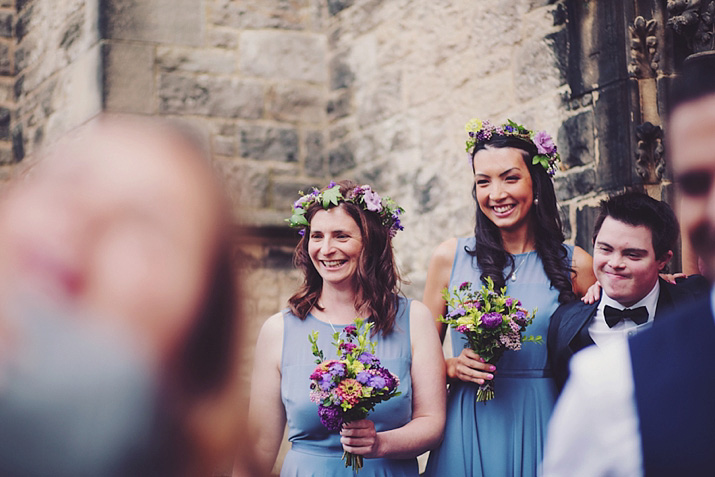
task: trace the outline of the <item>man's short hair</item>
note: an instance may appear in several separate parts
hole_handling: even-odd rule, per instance
[[[600,212],[595,223],[593,238],[594,243],[602,225],[606,217],[611,217],[616,220],[632,226],[646,226],[651,232],[652,242],[656,258],[660,259],[670,250],[674,250],[679,234],[679,227],[678,222],[672,209],[667,203],[653,199],[646,194],[635,191],[630,191],[612,196],[600,202]]]

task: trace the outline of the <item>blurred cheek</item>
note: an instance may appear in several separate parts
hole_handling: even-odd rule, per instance
[[[199,269],[192,270],[186,257],[178,253],[172,253],[170,246],[134,233],[128,233],[115,236],[103,242],[96,251],[87,293],[88,306],[104,316],[111,316],[126,324],[153,348],[159,350],[161,354],[169,353],[186,329],[198,299],[197,280]]]

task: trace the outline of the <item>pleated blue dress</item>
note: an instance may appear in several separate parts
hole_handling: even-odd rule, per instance
[[[287,310],[283,312],[284,318],[284,334],[281,369],[281,397],[286,410],[289,440],[291,444],[279,474],[284,477],[314,477],[351,476],[355,475],[351,467],[346,468],[342,459],[343,451],[338,431],[329,431],[322,424],[318,416],[318,405],[310,401],[310,375],[317,366],[307,337],[314,330],[319,331],[318,344],[327,359],[336,359],[336,351],[331,342],[334,331],[342,331],[346,325],[333,325],[319,320],[310,314],[303,321]],[[384,366],[399,377],[400,383],[398,389],[401,395],[378,404],[367,418],[373,421],[378,432],[398,428],[410,422],[412,413],[411,364],[412,360],[409,321],[410,301],[400,296],[399,306],[394,329],[388,336],[376,335],[371,339],[377,342],[376,355]],[[364,459],[364,466],[359,472],[359,477],[398,476],[418,476],[417,459],[382,459]]]
[[[475,402],[478,385],[459,381],[451,383],[448,397],[445,435],[440,447],[430,453],[425,475],[438,477],[453,476],[496,477],[536,477],[541,464],[548,422],[557,397],[557,389],[548,366],[546,339],[550,317],[558,306],[558,291],[552,287],[537,253],[534,251],[515,255],[516,280],[507,279],[507,295],[520,300],[528,311],[538,308],[534,321],[526,330],[525,335],[541,335],[543,344],[523,343],[520,351],[506,351],[496,366],[494,399],[486,402]],[[459,239],[450,280],[450,289],[466,281],[473,282],[473,288],[481,286],[480,273],[475,259],[466,252],[465,247],[474,250],[475,237]],[[462,334],[450,328],[454,357],[468,344]],[[569,247],[568,259],[570,265],[574,247]]]

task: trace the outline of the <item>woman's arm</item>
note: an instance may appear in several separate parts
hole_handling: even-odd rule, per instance
[[[285,409],[282,403],[280,391],[281,377],[280,367],[283,341],[283,315],[279,313],[270,317],[264,324],[259,334],[256,346],[253,369],[248,418],[248,434],[253,442],[253,457],[260,475],[269,475],[277,456],[284,432],[286,421]]]
[[[593,270],[593,261],[591,256],[584,250],[577,246],[574,249],[572,260],[572,268],[574,272],[572,275],[572,285],[574,293],[580,298],[588,292],[589,287],[595,283],[596,279]]]
[[[367,457],[408,458],[415,457],[436,446],[441,440],[445,424],[446,404],[446,384],[441,345],[429,309],[419,301],[412,301],[410,311],[410,335],[412,350],[411,376],[412,382],[412,420],[400,428],[375,433],[373,422],[367,420],[359,421],[347,426],[341,433],[344,450]]]
[[[442,291],[448,287],[450,279],[453,261],[455,256],[457,244],[457,239],[453,238],[441,243],[434,251],[430,261],[427,276],[423,297],[423,302],[431,313],[439,335],[440,340],[444,340],[446,325],[438,321],[438,317],[446,313],[446,303],[442,296]]]
[[[446,314],[446,303],[442,296],[442,291],[448,287],[457,246],[457,239],[453,238],[441,243],[435,250],[430,261],[423,298],[423,302],[430,311],[440,338],[443,342],[447,326],[438,320],[439,316]],[[445,360],[447,378],[474,382],[482,385],[485,380],[493,379],[492,373],[496,368],[492,365],[488,365],[482,362],[480,356],[466,347],[458,356]]]

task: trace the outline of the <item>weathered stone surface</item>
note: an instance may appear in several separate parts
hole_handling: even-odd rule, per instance
[[[268,197],[269,179],[268,170],[264,168],[233,159],[222,159],[224,158],[213,161],[215,166],[223,178],[226,189],[233,203],[236,210],[247,209],[262,209],[268,207],[269,195]]]
[[[182,45],[199,45],[203,44],[205,3],[192,0],[104,0],[101,4],[100,19],[101,27],[105,38],[121,40],[131,40]]]
[[[202,73],[231,74],[236,72],[238,60],[236,54],[232,51],[221,49],[207,49],[209,48],[196,49],[169,47],[157,47],[156,61],[157,65],[164,71],[180,71]]]
[[[214,0],[213,3],[211,20],[215,25],[228,26],[239,29],[269,29],[267,28],[298,30],[306,28],[305,14],[309,4],[309,0],[262,0],[258,2],[253,2],[229,0]]]
[[[557,67],[558,61],[552,48],[544,41],[540,39],[534,39],[521,46],[516,54],[516,70],[514,76],[515,93],[518,100],[527,101],[558,88],[564,81]]]
[[[579,166],[592,163],[594,160],[594,134],[593,111],[585,111],[569,118],[564,121],[558,133],[557,143],[559,147],[560,155],[565,166],[569,167]]]
[[[215,155],[225,156],[232,157],[236,155],[237,149],[234,138],[232,137],[221,136],[215,135],[213,138],[212,150]]]
[[[634,154],[635,150],[632,146],[632,138],[630,128],[630,118],[628,108],[624,106],[629,104],[629,91],[627,83],[616,83],[602,89],[594,106],[595,126],[599,140],[598,144],[597,185],[600,189],[609,190],[632,184],[635,175],[634,168]]]
[[[104,61],[104,104],[106,109],[113,112],[150,113],[156,112],[154,69],[155,58],[153,46],[145,44],[121,42],[109,42],[104,45],[103,51]]]
[[[584,249],[591,254],[593,253],[592,235],[596,218],[597,218],[599,211],[599,207],[587,205],[576,210],[576,237],[575,244]]]
[[[13,34],[14,14],[11,12],[0,12],[0,37],[12,38]]]
[[[240,37],[240,66],[242,73],[246,75],[323,83],[326,79],[326,36],[307,33],[279,31],[243,31]]]
[[[9,45],[4,42],[0,42],[0,75],[11,76],[14,72],[12,57],[10,51]]]
[[[261,117],[263,113],[263,87],[258,83],[231,78],[212,77],[207,75],[189,76],[173,73],[169,73],[160,75],[159,84],[159,112],[173,114],[201,114],[213,117],[224,117],[254,119]]]
[[[570,219],[570,205],[559,205],[559,213],[562,223],[565,240],[570,240],[572,235],[572,229]]]
[[[324,134],[320,131],[309,131],[306,135],[304,143],[305,159],[305,171],[307,175],[318,177],[323,177],[325,173]]]
[[[267,112],[271,118],[282,121],[293,122],[301,122],[321,124],[326,118],[325,93],[323,88],[307,84],[297,84],[281,82],[273,86],[269,92],[269,101],[267,105]]]
[[[216,28],[212,28],[206,32],[207,42],[210,46],[235,50],[238,48],[238,34],[234,29]]]
[[[557,199],[560,201],[566,200],[578,196],[594,192],[596,187],[596,175],[594,170],[589,168],[562,175],[556,177],[554,185],[556,190]]]
[[[12,151],[14,160],[18,162],[25,158],[25,154],[24,143],[23,130],[22,125],[18,125],[13,128],[12,135]]]
[[[30,23],[33,17],[34,10],[33,9],[33,5],[31,5],[26,9],[21,9],[22,2],[18,2],[18,12],[22,12],[18,16],[15,25],[15,36],[18,43],[21,42],[24,37],[27,33],[30,28]]]
[[[354,0],[328,0],[328,10],[330,15],[335,15],[354,4]]]
[[[382,77],[376,80],[376,83],[367,88],[355,91],[355,99],[358,115],[358,120],[361,125],[366,125],[371,124],[397,113],[403,105],[402,100],[401,75],[399,71],[395,71],[386,74]]]
[[[16,162],[15,157],[13,153],[12,146],[7,144],[0,144],[0,165],[8,165],[12,164]],[[7,179],[5,176],[3,179]]]
[[[328,120],[333,121],[348,116],[352,111],[352,93],[348,90],[340,92],[328,101],[326,109]]]
[[[344,143],[328,152],[328,169],[331,177],[335,177],[355,167],[356,163],[352,144],[348,142],[349,143]]]
[[[298,135],[295,129],[290,128],[255,126],[247,126],[240,129],[239,136],[239,152],[241,157],[265,161],[296,162],[298,157]]]
[[[0,107],[0,141],[6,141],[11,139],[10,133],[11,119],[11,113],[10,109],[4,107]]]
[[[345,54],[336,54],[330,62],[329,66],[330,72],[330,88],[334,90],[344,88],[351,86],[355,79],[355,75],[350,68]]]

